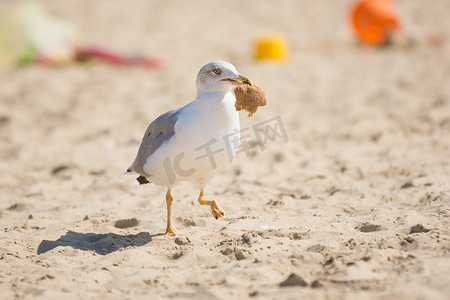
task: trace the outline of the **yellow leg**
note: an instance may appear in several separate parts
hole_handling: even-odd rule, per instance
[[[173,197],[171,195],[171,189],[168,189],[168,190],[166,194],[167,214],[167,226],[165,236],[182,235],[176,231],[172,226],[171,221],[171,205],[173,201]]]
[[[220,217],[226,219],[224,210],[219,206],[215,200],[205,200],[204,197],[204,192],[203,188],[200,192],[199,196],[198,201],[200,204],[201,205],[209,205],[211,209],[213,216],[217,219]]]

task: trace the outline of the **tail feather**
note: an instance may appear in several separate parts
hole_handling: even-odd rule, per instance
[[[135,183],[136,185],[140,185],[150,183],[145,176],[140,175],[140,176],[136,178]],[[123,173],[121,175],[129,174],[134,173],[131,169],[131,167],[129,168]]]
[[[142,176],[137,177],[136,180],[139,184],[140,185],[150,183],[146,178],[147,177],[145,177],[141,175]]]

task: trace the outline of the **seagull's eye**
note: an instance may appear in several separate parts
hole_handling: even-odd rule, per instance
[[[222,70],[217,68],[213,69],[213,71],[216,75],[220,75],[222,72]]]

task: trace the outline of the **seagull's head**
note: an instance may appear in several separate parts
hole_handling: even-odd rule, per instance
[[[249,78],[238,73],[235,67],[231,64],[227,62],[223,61],[214,61],[207,64],[201,68],[197,76],[196,83],[197,88],[198,92],[227,92],[232,90],[235,85],[243,85],[247,84],[253,86],[252,82]]]

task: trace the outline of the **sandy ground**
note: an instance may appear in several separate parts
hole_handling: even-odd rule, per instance
[[[266,1],[256,4],[231,1],[163,1],[44,1],[50,11],[79,25],[87,41],[122,51],[149,53],[165,60],[163,70],[126,69],[100,65],[72,65],[60,68],[39,67],[0,69],[0,287],[2,299],[168,299],[444,299],[450,295],[449,212],[450,190],[450,3],[446,0],[423,1],[397,0],[404,27],[405,43],[383,49],[368,49],[356,46],[345,24],[349,1]],[[133,161],[140,140],[149,122],[164,112],[195,99],[194,79],[199,67],[214,59],[228,60],[267,91],[269,104],[249,119],[241,112],[242,127],[248,133],[249,153],[241,152],[231,166],[211,181],[206,192],[227,211],[228,221],[214,219],[208,208],[197,204],[197,191],[187,183],[174,189],[174,226],[186,236],[179,238],[163,236],[166,214],[164,188],[151,185],[133,186],[134,177],[119,176]],[[291,59],[285,64],[265,64],[252,61],[253,38],[268,32],[283,32],[290,44]],[[284,125],[289,142],[280,137],[260,143],[252,127],[278,117]],[[140,225],[122,229],[114,227],[117,219],[138,218]],[[303,278],[290,287],[279,286],[292,273]],[[443,43],[430,43],[430,35],[443,37]],[[0,1],[0,12],[11,6],[11,1]]]

